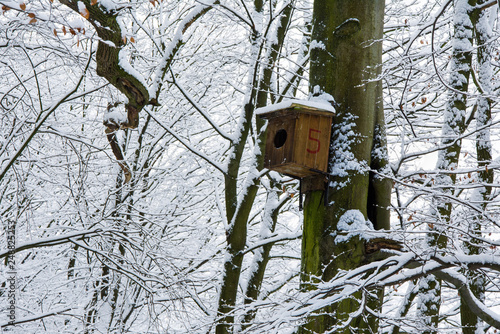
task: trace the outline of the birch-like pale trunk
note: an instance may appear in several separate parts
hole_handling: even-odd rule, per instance
[[[444,114],[441,142],[443,149],[439,151],[436,169],[442,172],[436,178],[436,183],[446,195],[453,196],[453,186],[456,181],[456,174],[446,172],[457,170],[462,143],[459,137],[464,133],[466,126],[467,95],[471,70],[473,39],[473,28],[472,15],[476,0],[457,0],[454,4],[454,14],[453,23],[454,27],[453,46],[449,70],[449,93],[448,100]],[[418,312],[423,322],[423,333],[438,333],[440,307],[441,303],[441,281],[433,275],[429,275],[419,280]],[[429,231],[426,239],[427,247],[436,251],[443,249],[447,246],[447,226],[450,222],[452,207],[452,203],[442,198],[436,204],[436,210],[434,214],[440,224],[429,224]]]
[[[492,82],[491,48],[489,44],[491,36],[491,29],[489,21],[488,9],[478,12],[474,30],[477,47],[478,77],[476,82],[478,90],[482,95],[477,100],[477,109],[475,113],[476,127],[477,132],[476,137],[476,143],[477,165],[478,169],[477,178],[478,184],[484,185],[474,192],[472,200],[480,205],[483,211],[485,210],[492,191],[491,186],[494,177],[493,172],[488,166],[492,160],[492,146],[490,136],[490,129],[488,126],[491,122],[491,102],[487,96],[493,91],[491,82]],[[467,302],[461,296],[461,302],[460,309],[462,329],[464,334],[475,334],[484,333],[484,328],[481,324],[481,320],[472,312]],[[486,283],[483,276],[479,273],[475,271],[470,271],[466,273],[470,282],[470,288],[474,295],[480,300],[484,301],[485,287]],[[473,238],[464,245],[464,251],[468,254],[474,255],[479,254],[483,251],[482,242],[478,239]],[[469,234],[480,238],[482,233],[481,215],[477,214],[468,227]],[[485,0],[478,0],[477,5],[485,4]]]

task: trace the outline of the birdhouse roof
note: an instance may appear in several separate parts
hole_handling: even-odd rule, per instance
[[[331,104],[326,101],[314,101],[302,100],[290,99],[279,103],[256,109],[256,114],[261,117],[266,118],[265,116],[269,116],[274,113],[283,110],[287,110],[294,109],[298,111],[315,114],[327,116],[333,116],[335,113],[335,109]]]

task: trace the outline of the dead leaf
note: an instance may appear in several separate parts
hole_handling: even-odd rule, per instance
[[[30,13],[29,12],[28,17],[33,18],[35,18],[36,15],[34,13]]]
[[[32,18],[29,22],[29,24],[33,24],[37,22],[37,19],[36,18]]]
[[[62,30],[64,35],[66,35],[66,31],[67,33],[66,28],[65,26],[64,26],[63,25]]]
[[[80,13],[85,19],[89,19],[90,15],[88,10],[85,7]]]
[[[93,6],[97,4],[97,0],[91,0],[91,5]]]
[[[76,35],[76,33],[74,29],[70,28],[69,30],[72,35]]]
[[[19,5],[22,11],[23,10],[24,11],[26,9],[26,5],[27,4],[23,3]]]
[[[135,41],[134,37],[130,37],[130,41],[131,43],[135,43]]]
[[[53,29],[53,32],[55,36],[57,36],[57,32],[56,29]]]

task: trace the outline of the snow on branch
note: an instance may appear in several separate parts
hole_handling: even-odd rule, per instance
[[[100,228],[95,229],[75,232],[57,236],[38,239],[27,242],[22,244],[18,246],[13,250],[3,251],[0,252],[0,259],[4,258],[8,256],[25,250],[43,247],[49,247],[71,242],[71,239],[76,240],[81,240],[90,238],[114,232],[110,230],[104,230]]]
[[[171,74],[173,84],[176,86],[181,93],[188,101],[193,107],[193,108],[199,112],[202,116],[212,127],[220,136],[227,140],[231,142],[234,142],[235,138],[234,138],[222,130],[210,117],[203,109],[202,107],[197,104],[194,100],[180,85],[175,79],[175,76],[172,72],[172,76]]]
[[[59,314],[67,312],[71,310],[71,308],[66,308],[61,310],[48,312],[41,314],[29,317],[23,318],[13,322],[9,322],[1,324],[0,325],[0,331],[4,331],[1,329],[6,327],[18,325],[24,323],[30,322],[42,319],[50,316],[59,315]]]
[[[197,156],[201,158],[218,170],[223,174],[226,174],[227,172],[224,167],[213,161],[207,156],[203,153],[199,151],[182,139],[174,132],[157,119],[154,115],[147,110],[146,109],[146,113],[154,119],[160,126],[177,140],[190,151]]]
[[[500,328],[500,315],[491,310],[481,301],[474,296],[469,287],[467,279],[460,271],[465,265],[469,269],[488,269],[500,272],[500,256],[494,254],[442,256],[431,256],[400,252],[381,261],[375,261],[347,272],[340,272],[332,281],[319,283],[316,290],[298,293],[285,304],[280,305],[265,304],[261,307],[279,308],[274,312],[275,316],[266,323],[266,331],[277,330],[280,326],[293,322],[299,323],[306,315],[313,314],[327,306],[332,305],[346,299],[352,299],[356,294],[361,293],[360,307],[359,312],[363,311],[364,307],[362,301],[363,297],[372,290],[393,286],[410,281],[432,274],[454,286],[465,299],[473,312],[492,327]],[[262,325],[255,325],[254,330],[257,326],[262,330]]]

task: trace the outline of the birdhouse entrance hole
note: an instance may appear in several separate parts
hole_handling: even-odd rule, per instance
[[[280,129],[280,130],[276,132],[274,139],[274,144],[275,148],[281,148],[285,143],[287,139],[287,131],[284,129]]]

